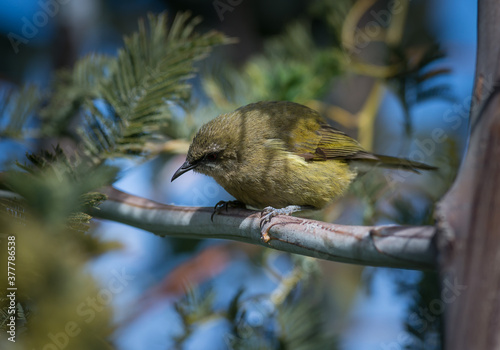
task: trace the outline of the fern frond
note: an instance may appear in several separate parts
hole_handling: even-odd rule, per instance
[[[42,135],[49,137],[58,137],[67,133],[71,130],[70,125],[78,115],[79,111],[89,105],[92,100],[100,97],[102,88],[109,78],[111,65],[114,59],[109,56],[97,54],[91,54],[77,61],[72,71],[65,70],[58,72],[53,83],[53,94],[47,105],[41,110],[40,114],[42,121]]]
[[[197,34],[194,29],[201,19],[191,17],[189,13],[181,13],[174,20],[169,31],[167,27],[167,18],[166,14],[148,16],[148,26],[141,19],[138,32],[124,39],[124,48],[118,51],[118,56],[112,65],[109,80],[101,86],[100,95],[112,108],[104,113],[88,106],[93,110],[86,116],[87,123],[79,132],[87,148],[88,153],[102,158],[119,155],[139,155],[145,153],[144,143],[158,136],[158,131],[167,125],[172,116],[169,104],[183,104],[189,100],[191,87],[188,81],[195,73],[195,62],[205,57],[214,45],[229,43],[229,39],[220,33],[213,31],[203,34]]]
[[[38,89],[32,85],[28,85],[19,90],[12,88],[8,88],[1,92],[0,93],[0,138],[7,138],[22,139],[30,135],[26,135],[25,131],[27,130],[29,120],[34,114],[41,102],[41,95]]]
[[[0,183],[1,187],[6,189],[22,198],[22,203],[28,213],[33,214],[51,226],[66,226],[83,232],[88,228],[83,225],[89,222],[90,218],[83,210],[94,208],[106,198],[103,194],[91,192],[114,181],[118,169],[103,164],[95,166],[90,165],[78,156],[68,157],[59,146],[55,146],[53,151],[42,151],[37,154],[26,154],[30,163],[25,165],[16,163],[23,171],[15,171],[11,170],[4,172]]]

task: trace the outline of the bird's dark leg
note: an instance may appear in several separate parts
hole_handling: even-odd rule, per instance
[[[245,208],[245,204],[241,202],[236,200],[230,201],[226,201],[220,200],[214,207],[213,214],[212,212],[211,219],[212,223],[214,215],[222,213],[221,212],[223,208],[227,211],[229,207],[234,208]]]
[[[262,230],[264,225],[270,222],[272,218],[278,215],[285,215],[289,216],[294,213],[301,211],[315,209],[310,206],[292,205],[286,206],[288,207],[278,209],[269,206],[265,208],[261,213],[261,219],[260,223],[261,231],[261,238],[266,244],[272,239],[269,235],[269,230],[272,226],[271,224],[266,230]]]

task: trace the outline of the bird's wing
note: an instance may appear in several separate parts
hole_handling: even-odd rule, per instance
[[[307,160],[318,161],[322,161],[330,159],[372,159],[376,161],[377,157],[363,150],[362,146],[355,140],[341,131],[325,123],[320,123],[319,128],[315,131],[309,130],[310,135],[297,135],[294,152]]]
[[[403,158],[372,154],[364,150],[360,144],[354,139],[337,129],[324,122],[314,118],[305,118],[295,129],[291,139],[295,142],[292,147],[293,152],[308,161],[324,161],[332,159],[359,161],[365,164],[378,165],[387,168],[394,168],[412,171],[418,173],[418,169],[425,170],[436,170],[436,167]]]

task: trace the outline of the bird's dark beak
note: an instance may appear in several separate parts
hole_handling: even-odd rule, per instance
[[[171,179],[171,182],[183,174],[195,168],[198,164],[196,163],[190,163],[189,161],[185,161],[177,171],[176,171]]]

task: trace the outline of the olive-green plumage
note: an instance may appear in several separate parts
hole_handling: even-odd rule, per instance
[[[365,151],[357,141],[340,131],[332,127],[315,111],[300,104],[284,101],[278,102],[258,102],[239,108],[233,112],[221,115],[201,127],[190,146],[186,161],[174,175],[173,180],[190,169],[213,177],[221,186],[239,201],[256,208],[272,207],[281,208],[291,205],[310,206],[319,209],[344,193],[357,174],[356,169],[348,164],[354,161],[409,170],[422,169],[427,170],[435,168],[425,164],[392,157],[375,155]]]

